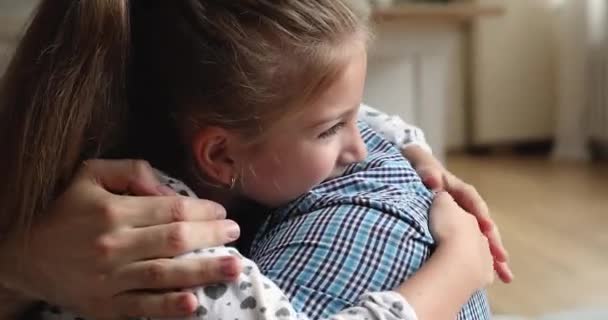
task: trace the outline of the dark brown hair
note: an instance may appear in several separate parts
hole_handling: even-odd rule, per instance
[[[0,141],[6,155],[0,158],[0,170],[7,175],[0,189],[0,232],[26,225],[35,215],[43,212],[71,178],[77,166],[85,159],[99,156],[145,158],[155,166],[178,176],[188,157],[187,144],[190,134],[200,126],[218,126],[238,131],[256,140],[277,119],[314,95],[336,76],[341,68],[340,50],[345,42],[358,36],[365,42],[365,15],[359,12],[352,0],[131,0],[44,0],[40,5],[4,77],[0,91]]]
[[[116,128],[120,127],[125,109],[125,76],[129,43],[128,20],[124,1],[88,1],[52,0],[41,3],[2,79],[0,87],[0,144],[5,153],[0,159],[0,170],[5,178],[0,185],[0,233],[27,225],[35,214],[43,211],[68,179],[83,158],[97,156],[108,147]]]

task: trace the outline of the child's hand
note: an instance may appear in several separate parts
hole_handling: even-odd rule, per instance
[[[415,169],[422,179],[423,183],[429,188],[436,191],[446,191],[453,197],[457,204],[476,218],[483,234],[488,238],[492,254],[494,258],[495,269],[500,279],[506,283],[510,283],[513,279],[513,275],[507,263],[508,259],[508,254],[502,242],[499,230],[490,216],[488,207],[486,203],[474,187],[466,183],[446,170],[441,163],[430,154],[423,149],[417,146],[410,146],[403,150],[403,154],[412,164]]]

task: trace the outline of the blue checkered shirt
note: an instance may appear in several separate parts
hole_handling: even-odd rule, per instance
[[[259,265],[261,272],[274,281],[290,297],[295,308],[314,319],[330,316],[347,307],[355,305],[358,298],[366,292],[392,290],[415,273],[429,257],[434,247],[434,242],[428,226],[428,215],[433,195],[423,184],[411,166],[391,144],[364,125],[360,124],[363,139],[367,146],[369,155],[364,162],[350,166],[342,176],[324,182],[288,205],[273,212],[260,230],[251,248],[252,259]],[[490,311],[485,292],[478,292],[472,297],[459,314],[458,319],[490,319]]]

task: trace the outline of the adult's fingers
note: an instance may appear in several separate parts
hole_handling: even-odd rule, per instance
[[[488,262],[489,272],[488,276],[490,277],[489,280],[490,280],[488,284],[489,285],[493,283],[496,277],[495,276],[495,269],[496,263],[491,253],[490,246],[490,242],[488,238],[483,235],[480,234],[484,241],[484,245],[485,249],[488,256]]]
[[[483,233],[488,238],[492,254],[498,262],[506,262],[508,259],[508,253],[502,242],[500,234],[497,228],[495,227]]]
[[[462,208],[476,217],[480,225],[482,232],[495,228],[494,222],[491,218],[487,204],[478,192],[474,187],[464,182],[452,174],[446,174],[445,179],[445,190],[450,193],[454,199]]]
[[[117,247],[122,248],[124,251],[117,250],[121,258],[123,263],[127,263],[149,259],[174,257],[201,248],[205,248],[223,245],[236,240],[240,235],[240,228],[234,221],[228,220],[216,220],[214,221],[192,222],[180,222],[157,226],[125,230],[115,241]]]
[[[464,209],[471,214],[476,217],[482,233],[488,237],[490,243],[490,247],[494,256],[498,261],[503,262],[508,261],[508,253],[504,246],[498,229],[490,215],[487,204],[475,188],[465,183],[453,175],[449,174],[446,177],[446,189],[454,198],[457,203]]]
[[[195,295],[190,292],[175,292],[161,293],[139,292],[129,292],[114,297],[113,302],[113,313],[120,317],[135,318],[145,317],[156,318],[178,318],[191,316],[196,310],[198,306],[198,301]]]
[[[79,171],[79,175],[87,177],[103,186],[107,191],[120,194],[128,193],[141,196],[152,195],[167,195],[172,193],[166,187],[162,187],[156,176],[154,169],[150,166],[148,162],[141,160],[107,160],[96,159],[84,161]]]
[[[434,167],[427,166],[423,167],[415,168],[422,181],[425,185],[428,188],[435,191],[443,190],[444,188],[443,171],[438,167]]]
[[[512,282],[514,278],[514,276],[509,266],[506,262],[502,262],[494,261],[494,269],[501,280],[502,282],[507,283],[507,284]]]
[[[458,207],[458,206],[451,194],[447,192],[443,191],[436,194],[433,200],[432,206],[435,207],[443,207],[447,206]]]
[[[171,259],[161,259],[138,262],[129,265],[123,268],[113,276],[121,292],[126,291],[156,289],[188,288],[217,283],[234,281],[238,276],[241,270],[240,258],[235,256],[228,256],[216,258],[193,258]]]
[[[121,213],[121,224],[133,227],[146,227],[166,224],[174,222],[191,221],[205,221],[225,219],[226,213],[224,207],[217,203],[211,201],[189,197],[180,196],[162,197],[144,197],[122,196],[115,196],[114,204],[118,207],[116,211]]]

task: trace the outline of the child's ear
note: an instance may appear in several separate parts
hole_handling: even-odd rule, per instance
[[[203,176],[211,179],[210,183],[230,186],[236,174],[236,169],[233,152],[234,136],[224,129],[217,127],[208,127],[202,129],[195,134],[192,147],[198,168],[202,170]]]

